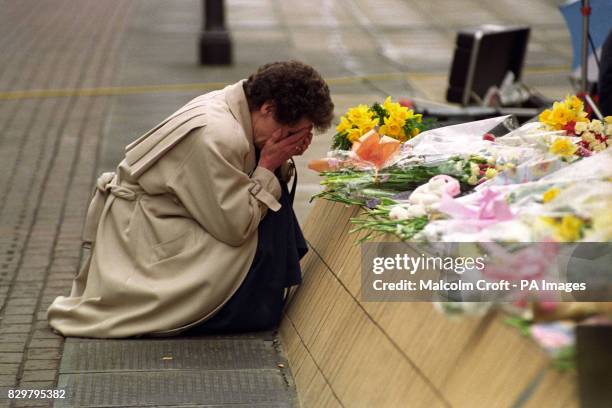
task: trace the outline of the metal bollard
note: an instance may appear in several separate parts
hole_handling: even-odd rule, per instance
[[[202,0],[203,24],[199,40],[199,61],[200,65],[228,65],[232,63],[232,44],[230,36],[225,26],[225,12],[223,0]]]

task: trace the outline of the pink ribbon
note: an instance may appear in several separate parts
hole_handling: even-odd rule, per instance
[[[485,189],[482,192],[476,207],[472,207],[462,204],[448,195],[443,196],[439,206],[438,210],[448,215],[453,219],[462,220],[462,225],[478,231],[490,225],[503,221],[512,220],[514,216],[500,193],[494,191],[490,189]]]

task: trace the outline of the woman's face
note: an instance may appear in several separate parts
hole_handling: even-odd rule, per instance
[[[274,106],[267,102],[261,106],[259,110],[252,112],[253,137],[255,146],[259,149],[261,149],[268,139],[278,128],[282,129],[282,137],[284,138],[305,128],[313,128],[313,123],[306,118],[302,118],[296,123],[289,125],[278,123],[274,118]]]

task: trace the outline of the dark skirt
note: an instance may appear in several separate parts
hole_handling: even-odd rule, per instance
[[[302,277],[299,261],[307,252],[307,246],[292,206],[294,190],[290,194],[286,183],[280,180],[282,192],[279,202],[283,205],[278,212],[268,211],[258,226],[258,244],[253,262],[242,284],[223,307],[209,319],[185,332],[185,335],[242,332],[269,330],[277,327],[280,321],[285,300],[285,288],[302,283]]]

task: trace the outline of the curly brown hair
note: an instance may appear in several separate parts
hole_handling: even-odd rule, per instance
[[[244,89],[248,102],[251,111],[259,109],[266,102],[272,102],[275,107],[275,120],[280,123],[286,125],[294,124],[304,117],[312,122],[317,130],[324,131],[330,127],[333,116],[334,105],[331,100],[328,86],[321,76],[314,68],[301,62],[293,60],[292,61],[274,62],[262,66],[244,82]]]

